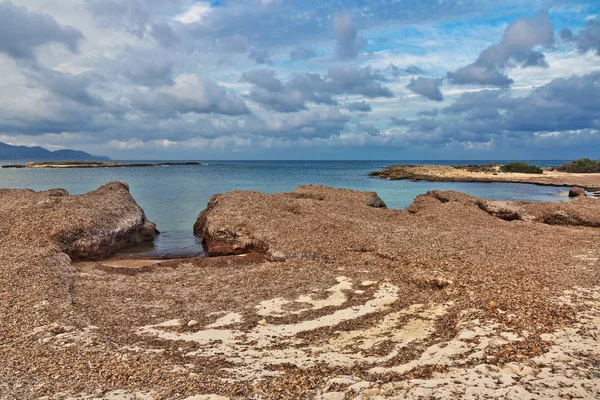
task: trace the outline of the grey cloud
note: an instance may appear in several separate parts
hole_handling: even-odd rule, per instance
[[[298,47],[289,54],[290,59],[293,61],[301,61],[310,59],[316,57],[316,55],[314,51],[310,49],[303,47]]]
[[[399,126],[405,126],[411,134],[411,140],[418,142],[443,143],[453,141],[489,142],[493,137],[518,137],[523,139],[538,133],[550,133],[568,131],[600,129],[600,73],[556,79],[532,91],[527,97],[513,97],[509,90],[486,90],[477,92],[465,93],[450,106],[442,109],[442,115],[435,119],[423,118],[409,121],[396,119],[391,122]]]
[[[357,68],[350,66],[338,66],[330,69],[325,77],[315,73],[294,74],[285,83],[278,79],[273,71],[253,71],[243,75],[243,80],[254,85],[249,95],[250,99],[269,109],[282,112],[291,112],[305,110],[307,102],[333,105],[338,103],[334,97],[338,95],[361,95],[369,98],[384,97],[392,97],[393,95],[390,90],[382,85],[379,81],[381,77],[368,68]]]
[[[358,68],[348,65],[334,66],[329,70],[327,75],[330,89],[338,94],[351,94],[362,95],[370,98],[383,97],[393,97],[393,93],[379,82],[386,79],[367,67],[363,68]]]
[[[233,116],[244,115],[250,112],[245,103],[239,98],[211,79],[191,74],[177,76],[172,86],[163,87],[159,90],[148,92],[138,92],[130,97],[131,105],[135,108],[167,119],[177,114],[193,113],[204,114],[212,113]]]
[[[512,23],[505,31],[501,42],[482,51],[475,62],[453,72],[447,72],[448,79],[454,84],[475,84],[508,87],[513,81],[504,73],[504,69],[508,67],[513,62],[524,67],[535,66],[546,67],[547,63],[543,54],[533,49],[538,46],[549,48],[553,46],[554,42],[553,27],[547,13],[539,13],[535,18],[522,18]]]
[[[242,53],[248,50],[248,39],[240,34],[235,34],[229,38],[223,39],[218,40],[219,47],[229,52],[236,53]]]
[[[274,70],[253,70],[243,74],[242,79],[244,81],[252,84],[260,88],[273,92],[284,92],[284,86],[282,82],[277,78]]]
[[[176,7],[183,2],[180,0],[85,0],[85,7],[94,15],[96,23],[105,27],[122,27],[129,32],[143,38],[148,35],[152,35],[152,31],[155,29],[158,35],[162,34],[171,29],[159,21],[158,15],[169,10],[169,7]]]
[[[366,40],[358,35],[358,32],[350,14],[336,14],[333,19],[333,32],[337,43],[336,52],[337,57],[342,60],[353,59],[357,57],[361,49],[366,46]]]
[[[418,113],[419,116],[423,116],[436,117],[439,115],[440,111],[440,110],[436,108],[431,110],[426,111],[422,111]]]
[[[270,58],[270,54],[269,50],[265,49],[253,49],[249,54],[249,58],[254,61],[258,64],[272,64],[272,62]]]
[[[287,114],[283,117],[273,116],[265,122],[266,133],[277,136],[292,137],[329,137],[337,135],[345,128],[347,123],[350,121],[350,117],[341,113],[336,107],[320,107],[291,114]]]
[[[386,72],[390,73],[395,78],[407,75],[414,75],[423,74],[425,71],[419,67],[414,65],[410,65],[404,68],[400,68],[393,64],[391,64],[387,67]]]
[[[355,133],[359,133],[364,134],[371,136],[379,136],[381,133],[379,129],[374,125],[370,123],[364,124],[366,123],[357,123],[354,129]]]
[[[574,42],[579,52],[584,53],[588,51],[592,51],[596,53],[596,55],[600,56],[600,21],[593,19],[587,21],[583,29],[575,34],[570,29],[563,29],[561,32],[561,38],[566,41]]]
[[[353,102],[346,105],[346,108],[351,111],[367,112],[371,112],[372,111],[372,107],[367,103],[363,100],[364,101],[357,102]]]
[[[155,57],[149,54],[145,54],[133,55],[129,53],[129,58],[125,58],[122,62],[122,74],[130,81],[138,85],[153,87],[173,84],[173,64],[169,61],[163,58]]]
[[[0,52],[4,53],[16,59],[27,60],[35,60],[35,51],[38,47],[50,43],[58,43],[67,47],[70,51],[75,53],[79,51],[79,42],[84,39],[83,33],[71,27],[59,25],[54,19],[47,15],[31,12],[8,1],[0,4]]]
[[[444,99],[442,94],[440,90],[440,87],[443,82],[443,78],[437,78],[419,77],[417,78],[412,78],[410,83],[407,86],[408,89],[430,100],[439,101],[443,101]]]
[[[396,126],[410,126],[412,122],[407,119],[403,118],[391,117],[390,120],[390,124]]]
[[[158,43],[165,47],[168,47],[177,45],[180,43],[180,39],[170,25],[164,22],[158,22],[150,25],[149,29],[149,33],[152,38]]]

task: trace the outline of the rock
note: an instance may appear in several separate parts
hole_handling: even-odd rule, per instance
[[[569,190],[569,197],[573,197],[586,196],[586,194],[585,189],[575,186]]]
[[[11,216],[12,225],[20,228],[11,230],[23,244],[30,240],[37,243],[41,247],[45,245],[54,245],[73,260],[97,260],[104,259],[123,247],[153,240],[158,233],[155,224],[147,220],[146,216],[130,194],[128,185],[122,182],[111,182],[93,191],[81,195],[71,196],[63,189],[56,189],[40,192],[17,190],[6,190],[2,192],[3,211]]]
[[[387,208],[386,204],[383,201],[376,193],[373,193],[366,204],[370,207],[379,208]]]
[[[509,221],[518,220],[522,220],[524,212],[522,208],[510,202],[504,201],[482,200],[477,202],[478,206],[489,214],[497,217],[501,219]]]
[[[263,326],[267,325],[267,323],[265,319],[258,321],[257,324]]]
[[[190,320],[187,324],[188,327],[193,327],[199,324],[199,321],[195,320]]]

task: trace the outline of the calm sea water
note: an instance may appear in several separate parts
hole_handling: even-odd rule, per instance
[[[294,190],[297,185],[314,184],[377,192],[389,207],[400,209],[407,207],[417,195],[433,189],[461,191],[479,197],[508,200],[555,201],[566,200],[557,195],[566,188],[504,183],[443,183],[390,181],[369,177],[367,173],[392,164],[480,164],[488,161],[271,161],[205,161],[203,165],[136,168],[52,169],[0,169],[0,188],[27,188],[42,190],[59,187],[67,190],[72,194],[80,194],[94,189],[110,181],[119,180],[129,183],[132,194],[151,220],[156,223],[161,233],[152,245],[126,250],[131,253],[137,252],[147,256],[189,256],[202,254],[201,244],[193,235],[192,226],[212,195],[238,189],[253,190],[270,193]],[[531,161],[541,166],[560,165],[563,161]]]

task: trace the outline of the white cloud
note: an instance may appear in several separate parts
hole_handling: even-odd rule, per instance
[[[189,24],[201,22],[204,17],[208,15],[211,11],[211,7],[210,3],[206,2],[198,2],[193,5],[186,11],[174,17],[175,20],[180,22],[184,24]]]

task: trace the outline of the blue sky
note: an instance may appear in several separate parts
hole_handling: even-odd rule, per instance
[[[600,5],[597,1],[541,0],[461,0],[349,0],[236,0],[224,1],[162,0],[0,0],[0,141],[20,145],[39,145],[52,149],[75,148],[118,159],[565,159],[584,156],[600,158]]]

